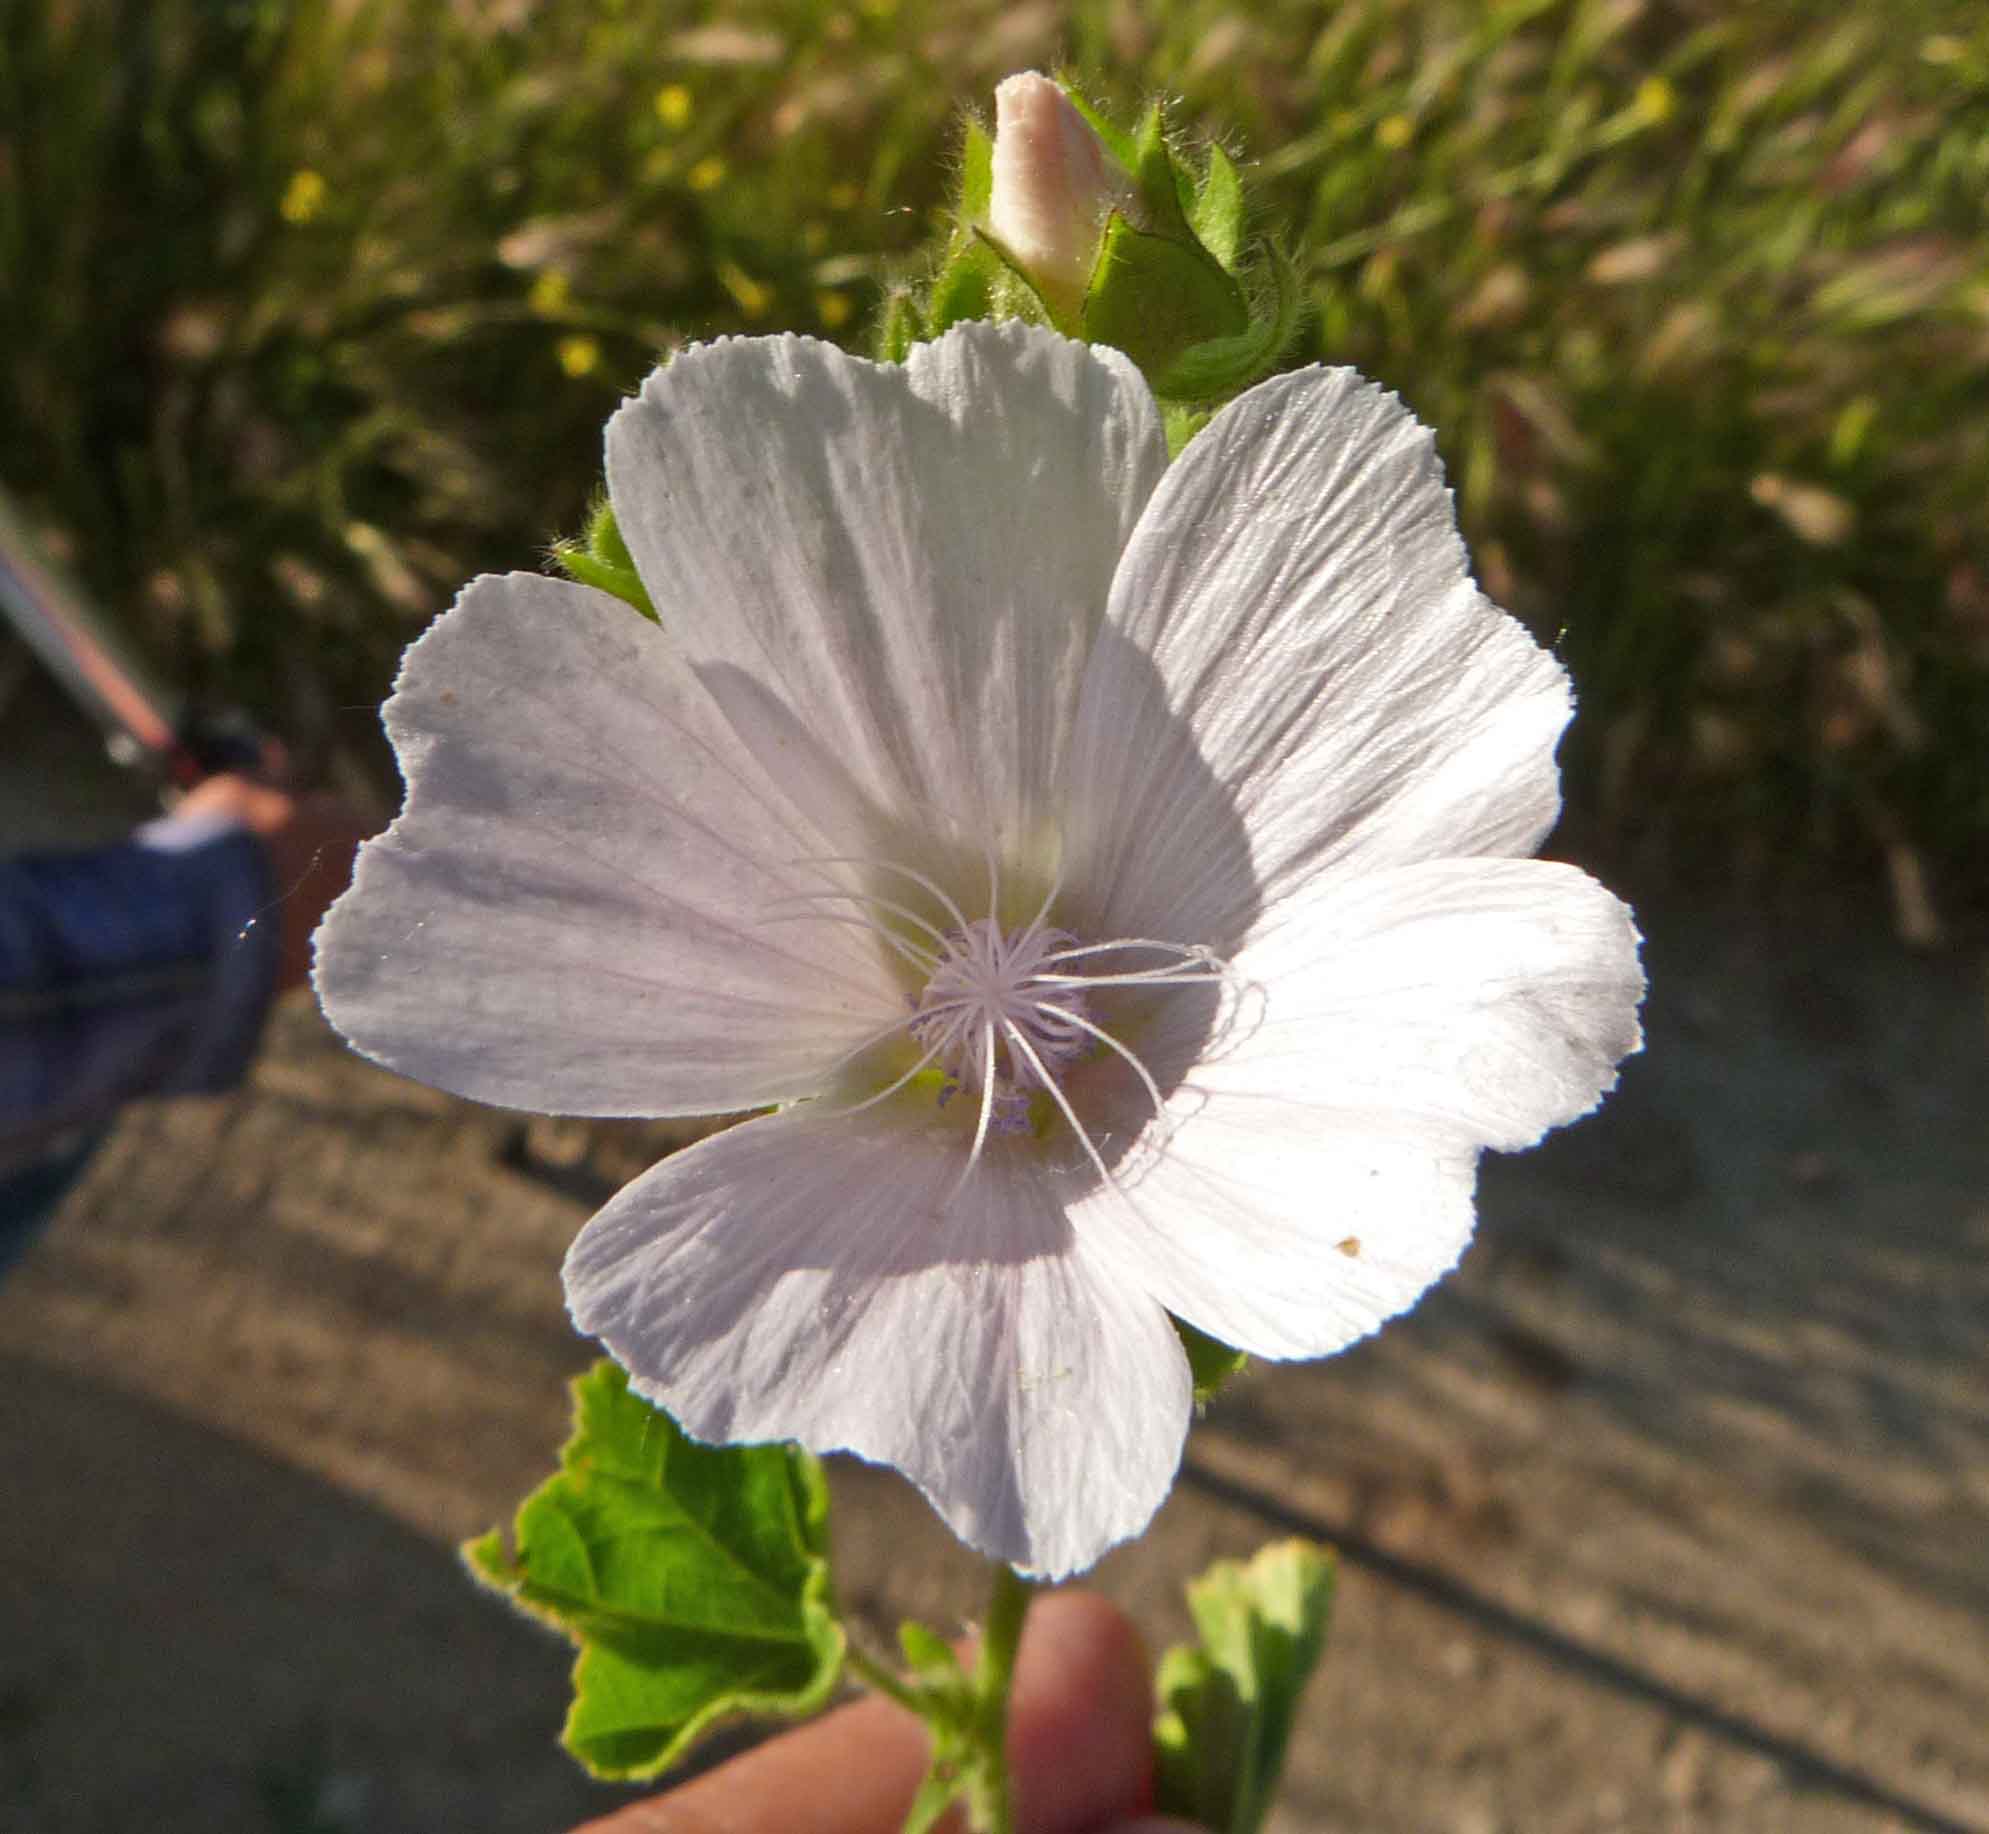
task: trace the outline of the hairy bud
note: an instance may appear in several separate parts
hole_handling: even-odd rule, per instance
[[[1124,200],[1127,186],[1095,132],[1056,84],[1036,72],[1007,77],[995,90],[996,119],[988,229],[1055,312],[1076,312],[1089,284],[1107,215]]]

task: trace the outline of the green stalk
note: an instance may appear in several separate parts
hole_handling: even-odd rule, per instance
[[[915,1689],[903,1682],[888,1666],[872,1657],[852,1640],[845,1649],[845,1666],[863,1685],[887,1697],[906,1710],[923,1717],[926,1709],[924,1701]]]
[[[1024,1619],[1032,1599],[1032,1588],[1003,1563],[996,1569],[975,1679],[980,1696],[986,1740],[996,1759],[982,1834],[1015,1834],[1013,1795],[1006,1751],[1006,1731],[1015,1665]]]

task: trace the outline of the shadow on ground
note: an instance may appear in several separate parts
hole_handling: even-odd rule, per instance
[[[1178,1582],[1202,1563],[1298,1528],[1341,1538],[1349,1552],[1330,1662],[1301,1729],[1277,1834],[1869,1834],[1989,1829],[1989,1420],[1980,1363],[1989,1334],[1989,982],[1980,953],[1914,958],[1870,925],[1769,922],[1699,910],[1653,912],[1651,1047],[1602,1116],[1486,1173],[1480,1237],[1457,1274],[1402,1322],[1329,1363],[1247,1372],[1196,1431],[1191,1472],[1146,1539],[1099,1571],[1160,1641],[1184,1633]],[[566,1651],[469,1589],[451,1545],[496,1523],[544,1473],[565,1426],[564,1378],[589,1358],[563,1319],[556,1268],[587,1207],[681,1137],[645,1127],[523,1122],[403,1083],[347,1055],[306,1003],[287,1004],[240,1095],[134,1109],[0,1297],[0,1573],[0,1824],[44,1834],[509,1834],[545,1834],[614,1799],[581,1782],[556,1750]],[[905,1612],[951,1628],[979,1602],[971,1565],[896,1478],[849,1468],[835,1476],[843,1594],[879,1630]]]
[[[0,1562],[8,1576],[0,1637],[0,1822],[29,1834],[98,1834],[142,1827],[149,1834],[341,1834],[347,1829],[545,1834],[604,1801],[550,1745],[547,1705],[563,1664],[558,1644],[471,1591],[450,1551],[336,1487],[121,1391],[10,1356],[0,1360],[0,1436],[9,1475]]]

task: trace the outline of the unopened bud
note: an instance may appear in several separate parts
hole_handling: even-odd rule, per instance
[[[1111,210],[1125,201],[1128,186],[1093,129],[1056,84],[1036,72],[1025,72],[1005,79],[995,90],[996,122],[987,228],[1056,314],[1074,314],[1083,301],[1097,255],[1102,228]]]

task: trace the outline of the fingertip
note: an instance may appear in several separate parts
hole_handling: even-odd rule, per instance
[[[1150,1805],[1152,1784],[1151,1724],[1153,1711],[1149,1661],[1140,1632],[1118,1607],[1095,1593],[1072,1591],[1041,1596],[1031,1609],[1018,1657],[1009,1732],[1019,1824],[1031,1834],[1074,1834],[1138,1814]]]

